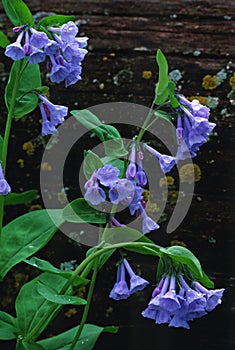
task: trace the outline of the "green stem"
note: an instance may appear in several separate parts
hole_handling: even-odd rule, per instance
[[[12,96],[9,110],[7,118],[5,131],[4,135],[2,151],[1,158],[2,166],[4,174],[5,174],[6,166],[7,154],[10,135],[12,122],[13,118],[14,112],[17,96],[18,89],[20,81],[21,75],[25,67],[23,67],[24,60],[20,60],[20,62],[17,77],[16,77],[12,92]],[[1,235],[3,222],[4,202],[5,197],[2,195],[0,195],[0,238],[1,240]]]
[[[97,275],[98,271],[98,263],[99,259],[97,258],[96,257],[94,264],[94,268],[93,272],[89,289],[87,297],[87,303],[85,306],[82,318],[77,332],[69,349],[70,350],[74,350],[75,347],[78,341],[83,329],[86,322],[92,298],[94,288]]]
[[[65,284],[61,290],[59,294],[65,294],[68,289],[73,282],[76,277],[81,273],[80,277],[86,277],[91,269],[93,265],[92,260],[98,258],[102,254],[109,250],[118,248],[131,246],[134,247],[149,247],[149,252],[159,257],[160,253],[157,252],[156,248],[160,250],[161,247],[156,245],[157,244],[142,242],[123,242],[103,247],[102,249],[98,249],[84,259],[81,263],[75,270],[71,276]],[[38,337],[48,324],[51,320],[51,316],[54,316],[57,310],[55,309],[59,308],[57,304],[53,304],[50,308],[44,315],[36,326],[32,330],[32,331],[25,336],[24,341],[29,342],[34,340]],[[101,246],[105,242],[101,242],[97,247]],[[89,269],[88,267],[89,264]]]

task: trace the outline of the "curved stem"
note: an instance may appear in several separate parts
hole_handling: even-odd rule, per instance
[[[69,349],[70,350],[74,350],[75,347],[78,341],[83,329],[87,319],[88,314],[90,307],[91,302],[95,284],[96,279],[98,271],[98,263],[99,259],[97,258],[96,257],[94,264],[94,268],[93,272],[89,289],[87,297],[87,303],[85,306],[82,318],[77,332]]]
[[[24,68],[23,66],[24,60],[20,60],[17,77],[16,77],[13,88],[12,92],[12,96],[9,110],[7,118],[6,125],[3,142],[2,152],[1,156],[2,166],[2,168],[5,175],[8,146],[10,136],[12,120],[13,120],[14,111],[16,102],[18,89],[20,81],[20,76],[21,78],[22,73],[26,66]],[[2,226],[3,222],[4,202],[4,198],[6,198],[2,195],[0,195],[0,237],[1,239]]]
[[[129,246],[136,247],[143,247],[148,248],[150,253],[157,256],[160,256],[160,252],[156,251],[163,247],[161,247],[153,243],[139,242],[124,242],[120,243],[114,244],[96,250],[88,256],[80,263],[71,276],[65,284],[59,293],[60,294],[65,294],[68,289],[72,284],[75,278],[81,274],[80,277],[85,278],[88,274],[93,266],[93,260],[97,258],[102,254],[109,250],[119,248],[124,248]],[[31,331],[31,332],[26,335],[24,339],[25,342],[29,342],[35,340],[41,333],[49,323],[53,314],[53,318],[54,317],[59,308],[57,304],[53,304],[47,312],[43,316],[39,322]],[[101,247],[105,242],[101,242],[96,248]],[[88,267],[89,264],[89,269]]]

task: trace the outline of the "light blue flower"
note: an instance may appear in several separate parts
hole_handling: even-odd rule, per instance
[[[145,210],[142,205],[140,205],[140,209],[142,218],[143,218],[142,223],[142,230],[143,234],[145,234],[151,232],[151,231],[159,229],[160,227],[155,221],[148,216]]]
[[[22,39],[23,39],[24,34],[23,30],[18,36],[16,40],[17,41],[13,43],[8,45],[6,48],[5,53],[5,55],[9,57],[13,60],[19,60],[24,58],[25,57],[25,53],[23,48],[21,44]]]
[[[130,287],[129,291],[131,295],[132,294],[138,291],[140,291],[144,289],[149,283],[148,281],[139,276],[135,274],[126,258],[122,260],[128,273],[130,277]]]
[[[117,270],[117,275],[116,282],[109,295],[110,298],[117,300],[121,300],[126,299],[130,296],[130,292],[128,286],[128,285],[125,279],[125,267],[123,262],[119,264]]]
[[[127,201],[131,201],[134,195],[135,190],[135,186],[134,185],[131,181],[124,178],[122,179],[120,179],[114,184],[110,187],[109,194],[110,201],[114,204],[117,204],[123,201],[125,202]]]
[[[97,177],[101,184],[105,186],[112,187],[119,179],[118,177],[120,173],[120,170],[110,164],[106,164],[101,168],[98,169],[97,173]]]
[[[10,193],[11,192],[11,188],[5,178],[4,175],[1,163],[0,165],[0,195],[6,195]]]
[[[172,156],[159,153],[159,152],[150,146],[146,144],[144,144],[144,146],[147,150],[148,151],[158,159],[159,161],[160,166],[163,172],[164,173],[168,173],[173,168],[176,163],[176,158]]]

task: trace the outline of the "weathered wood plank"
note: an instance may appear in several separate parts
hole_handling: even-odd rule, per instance
[[[136,15],[147,14],[150,16],[161,15],[173,15],[178,14],[188,16],[205,16],[214,17],[227,15],[228,16],[233,16],[235,12],[235,4],[234,0],[226,1],[228,0],[213,0],[213,4],[210,0],[203,1],[197,0],[196,1],[190,0],[169,0],[167,1],[157,0],[80,0],[75,2],[74,0],[67,0],[63,2],[59,0],[52,0],[48,1],[42,0],[24,0],[31,8],[32,12],[41,11],[49,11],[77,13],[101,14],[112,15],[120,14],[125,15],[125,14]],[[2,8],[2,4],[0,4],[0,11]]]

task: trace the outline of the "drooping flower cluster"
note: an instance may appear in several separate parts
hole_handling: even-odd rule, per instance
[[[0,195],[6,195],[10,193],[11,191],[11,189],[9,185],[4,176],[3,169],[2,170],[2,166],[0,163]]]
[[[28,62],[31,64],[41,63],[47,60],[47,67],[50,72],[50,78],[52,82],[59,83],[65,80],[65,86],[67,87],[72,84],[74,84],[79,80],[81,80],[81,63],[87,53],[86,49],[88,38],[86,37],[76,37],[78,29],[75,23],[70,21],[61,26],[60,28],[52,27],[47,28],[47,32],[50,34],[50,38],[45,33],[27,25],[13,28],[13,31],[19,33],[15,42],[7,46],[4,54],[14,60],[19,60],[28,57]]]
[[[154,290],[150,301],[147,308],[142,312],[142,316],[152,319],[158,324],[167,323],[171,327],[182,327],[188,329],[190,328],[188,321],[207,315],[208,312],[212,311],[215,307],[221,303],[221,299],[223,295],[224,289],[212,290],[208,290],[197,281],[193,281],[190,287],[181,274],[178,278],[174,275],[167,275],[162,278],[158,285]]]
[[[126,299],[135,292],[143,290],[149,283],[149,282],[138,275],[135,274],[130,265],[128,261],[124,258],[120,264],[118,265],[117,272],[116,282],[113,287],[109,295],[110,298],[117,300],[121,300]],[[126,281],[126,272],[128,273],[129,277],[129,282]]]
[[[159,228],[159,225],[152,220],[147,214],[145,210],[145,203],[142,194],[144,190],[141,186],[138,185],[134,178],[119,178],[120,170],[110,164],[107,164],[102,167],[96,170],[92,175],[90,179],[84,184],[85,192],[84,198],[89,202],[94,205],[99,205],[107,200],[116,205],[121,204],[129,207],[130,212],[131,216],[136,214],[142,217],[142,232],[145,234],[151,231]],[[142,172],[142,168],[137,170]],[[129,171],[127,168],[127,172]]]
[[[178,148],[176,156],[176,160],[183,160],[190,157],[195,157],[196,153],[203,144],[207,142],[209,134],[214,128],[217,124],[209,122],[210,109],[206,106],[201,105],[199,101],[195,99],[191,102],[186,99],[185,97],[180,95],[178,97],[181,104],[181,107],[178,113],[176,135],[177,136]]]
[[[186,99],[183,95],[179,95],[178,98],[181,106],[177,110],[177,123],[176,134],[177,142],[178,146],[177,151],[175,156],[162,154],[147,144],[144,145],[144,148],[152,154],[158,159],[160,166],[163,172],[166,173],[170,172],[171,170],[178,161],[187,159],[188,158],[192,158],[196,156],[196,153],[199,149],[208,139],[209,135],[216,125],[215,123],[209,122],[210,109],[206,106],[202,105],[196,98],[191,102]]]

